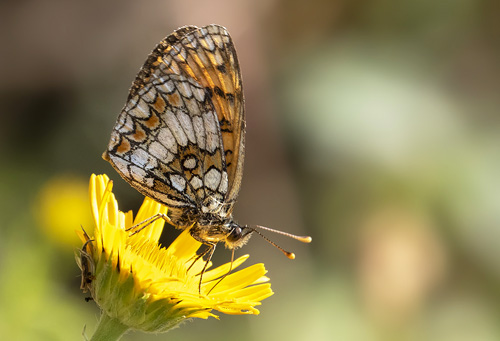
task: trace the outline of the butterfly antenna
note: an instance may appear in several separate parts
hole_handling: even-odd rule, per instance
[[[255,227],[262,229],[279,234],[286,236],[305,243],[310,243],[313,239],[309,236],[297,236],[292,234],[277,230],[262,226],[258,225],[255,225]],[[295,254],[287,251],[269,239],[254,228],[252,228],[253,231],[259,235],[269,243],[277,248],[284,253],[287,258],[291,259],[295,259]]]
[[[299,236],[295,235],[285,232],[273,229],[268,227],[257,225],[255,225],[256,227],[275,233],[283,235],[302,242],[305,243],[310,243],[312,240],[313,239],[309,236]]]

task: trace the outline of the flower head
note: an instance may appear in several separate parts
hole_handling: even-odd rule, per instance
[[[135,234],[131,234],[128,229],[159,213],[166,214],[167,208],[147,197],[134,220],[131,211],[124,213],[119,211],[117,202],[112,192],[112,183],[106,175],[92,176],[90,182],[90,192],[91,206],[95,224],[93,238],[83,231],[78,232],[84,245],[77,260],[82,272],[82,289],[90,292],[93,298],[107,316],[118,321],[129,329],[135,329],[152,332],[160,332],[165,331],[192,317],[200,318],[217,317],[212,311],[217,311],[229,314],[258,314],[256,307],[264,299],[273,294],[265,276],[266,271],[263,264],[256,264],[228,275],[214,287],[215,283],[230,270],[230,263],[204,272],[199,292],[200,273],[205,263],[202,258],[195,261],[197,251],[202,244],[193,239],[187,229],[167,248],[161,246],[158,241],[164,225],[163,219],[158,219]],[[249,256],[245,255],[233,261],[233,269],[242,264]]]

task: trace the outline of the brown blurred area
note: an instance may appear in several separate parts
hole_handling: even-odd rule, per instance
[[[313,1],[96,1],[29,0],[0,2],[0,212],[2,219],[0,234],[0,333],[12,340],[63,340],[79,338],[85,324],[90,336],[99,312],[93,303],[86,303],[79,291],[79,272],[72,257],[79,243],[71,244],[73,231],[89,224],[89,213],[79,209],[90,173],[107,173],[112,179],[122,210],[137,210],[142,199],[101,157],[115,120],[125,101],[129,86],[149,52],[163,38],[180,26],[217,23],[228,28],[236,46],[244,82],[247,122],[245,173],[235,217],[242,224],[259,224],[297,234],[313,236],[313,244],[305,245],[277,236],[269,236],[282,247],[296,253],[297,259],[291,262],[257,236],[239,254],[250,253],[252,262],[265,262],[275,295],[262,303],[260,316],[222,316],[220,320],[196,320],[164,335],[128,334],[123,340],[183,339],[296,340],[496,340],[500,338],[500,175],[500,4],[494,0],[439,2],[423,0]],[[219,248],[216,259],[228,262],[231,254]]]

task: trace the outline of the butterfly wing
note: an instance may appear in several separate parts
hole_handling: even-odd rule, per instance
[[[173,52],[172,56],[182,71],[186,73],[207,89],[212,99],[218,119],[224,148],[229,186],[225,201],[233,203],[238,195],[243,171],[245,127],[244,102],[241,73],[234,45],[230,36],[225,28],[217,25],[211,25],[198,29],[189,26],[180,29],[184,34],[178,37],[180,45],[172,45]]]
[[[238,193],[243,164],[244,130],[243,102],[240,73],[233,44],[226,30],[219,26],[211,25],[200,29],[193,26],[188,26],[181,28],[161,42],[151,53],[138,75],[130,91],[128,100],[115,125],[107,151],[103,155],[117,170],[121,176],[142,193],[170,207],[175,213],[176,209],[199,211],[208,197],[231,207]]]

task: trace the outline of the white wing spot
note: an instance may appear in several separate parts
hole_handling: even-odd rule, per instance
[[[218,34],[219,32],[218,27],[214,25],[209,25],[206,27],[206,31],[210,33],[211,35]]]
[[[218,189],[220,193],[226,193],[228,188],[228,175],[226,171],[222,172],[222,179],[219,186],[219,189]]]
[[[198,34],[200,38],[206,38],[204,37],[208,34],[208,30],[206,30],[210,27],[206,26],[208,27],[202,27],[199,29],[199,33]]]
[[[216,123],[216,119],[214,114],[212,111],[203,114],[204,125],[206,136],[206,148],[209,152],[213,153],[219,145],[218,125],[217,127]]]
[[[197,144],[201,150],[206,148],[206,139],[205,132],[203,124],[203,120],[201,116],[196,116],[194,117],[193,118],[193,124],[197,142]]]
[[[127,111],[131,109],[130,108],[134,107],[137,103],[138,96],[135,96],[134,98],[129,101],[126,105],[125,109],[123,110]]]
[[[156,93],[155,89],[152,87],[148,89],[148,91],[143,94],[141,99],[146,100],[150,103],[154,102],[155,97]]]
[[[169,154],[171,154],[162,144],[157,141],[153,141],[149,146],[148,150],[151,155],[162,161],[164,161],[168,159]]]
[[[119,170],[123,175],[129,178],[131,177],[131,176],[128,169],[129,162],[124,161],[122,158],[116,157],[111,154],[110,153],[110,158],[112,162]]]
[[[177,111],[177,117],[186,134],[188,138],[191,143],[196,143],[196,139],[192,123],[190,116],[186,113],[182,111]]]
[[[195,87],[193,87],[192,90],[192,92],[196,100],[200,102],[204,102],[205,98],[205,90],[201,88]]]
[[[188,142],[188,139],[176,116],[171,111],[167,111],[165,115],[163,115],[165,121],[167,126],[171,129],[170,130],[175,137],[175,139],[179,145],[184,146],[186,146]]]
[[[200,115],[201,115],[200,108],[200,102],[199,102],[193,97],[189,99],[185,98],[184,97],[184,101],[185,107],[190,114],[191,117],[196,117]]]
[[[192,187],[196,190],[197,190],[202,187],[203,183],[200,177],[197,176],[193,176],[190,182]]]
[[[136,181],[140,183],[145,183],[146,176],[146,172],[141,168],[136,166],[130,166],[132,178]]]
[[[187,169],[191,170],[195,168],[196,168],[197,164],[197,159],[193,156],[189,156],[191,157],[186,158],[183,163],[184,168]]]
[[[191,91],[191,87],[189,83],[187,82],[182,81],[177,84],[177,88],[179,93],[184,97],[189,98],[191,98],[193,95]]]
[[[145,167],[149,162],[150,157],[149,156],[148,152],[142,149],[138,148],[134,150],[133,150],[130,157],[130,162],[135,165],[141,168],[145,168]]]
[[[174,188],[178,191],[180,192],[184,192],[185,190],[186,184],[186,180],[182,177],[180,175],[174,174],[169,176],[171,177],[170,178],[173,189]]]
[[[204,182],[205,186],[214,191],[217,190],[218,187],[221,180],[221,174],[217,169],[213,168],[212,168],[205,174],[204,178]]]
[[[187,35],[186,37],[189,42],[191,43],[194,48],[198,47],[197,46],[197,41],[194,37],[193,35]]]
[[[134,130],[134,123],[132,117],[126,113],[119,118],[121,126],[118,129],[118,131],[122,134],[126,134]]]
[[[175,138],[171,132],[168,128],[164,128],[166,129],[161,129],[158,135],[158,141],[164,146],[171,152],[175,154],[176,152],[177,154],[177,142]]]
[[[128,115],[129,114],[135,117],[142,118],[147,118],[150,116],[149,109],[149,105],[145,100],[141,98],[138,103],[138,105],[128,111]]]
[[[163,84],[161,85],[166,91],[164,92],[168,93],[172,93],[172,92],[175,88],[174,82],[171,80],[166,81],[168,82],[163,83],[165,79],[161,78],[160,79]]]

